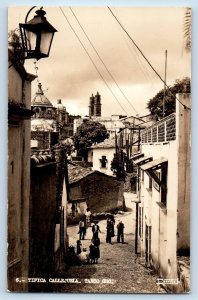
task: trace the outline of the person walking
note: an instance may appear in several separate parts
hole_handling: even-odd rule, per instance
[[[100,237],[98,235],[100,231],[101,233],[99,225],[97,223],[99,222],[95,221],[93,227],[92,225],[92,229],[93,237],[92,238],[94,242],[94,239]]]
[[[124,227],[125,229],[123,222],[121,221],[120,220],[117,226],[117,241],[118,243],[122,242],[123,245],[124,242]]]
[[[85,214],[86,218],[86,226],[87,228],[91,226],[91,212],[88,207]]]
[[[86,230],[85,223],[83,219],[81,219],[79,223],[79,233],[78,231],[79,235],[79,240],[84,240],[86,232]]]
[[[112,219],[110,218],[107,219],[107,223],[106,230],[107,228],[106,237],[106,243],[110,243],[111,245],[111,240],[113,236],[114,238],[114,223]]]

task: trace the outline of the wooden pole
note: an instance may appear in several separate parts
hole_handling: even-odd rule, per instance
[[[165,103],[166,89],[166,79],[167,73],[166,75],[167,71],[167,50],[165,50],[165,72],[164,83],[164,87],[163,102],[163,119],[165,116]]]
[[[136,218],[135,233],[135,254],[139,253],[138,252],[138,203],[136,203]]]

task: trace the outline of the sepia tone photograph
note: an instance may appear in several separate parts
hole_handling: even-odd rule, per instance
[[[86,6],[9,6],[8,11],[8,149],[7,286],[7,292],[53,293],[181,294],[190,292],[190,164],[191,142],[191,7]]]

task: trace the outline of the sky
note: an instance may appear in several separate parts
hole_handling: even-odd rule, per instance
[[[74,13],[92,44],[106,66],[106,69],[86,37],[69,7],[53,7],[44,7],[47,19],[58,31],[54,37],[49,57],[36,62],[38,79],[41,83],[45,94],[52,103],[56,105],[57,99],[61,99],[67,110],[71,114],[86,116],[88,112],[89,98],[92,94],[100,93],[102,106],[102,116],[109,116],[114,114],[131,115],[148,115],[147,102],[159,92],[164,86],[163,82],[159,79],[115,19],[110,12],[107,7],[71,7]],[[118,6],[110,8],[158,73],[164,79],[165,69],[165,50],[167,50],[167,85],[173,85],[176,80],[191,75],[190,54],[185,52],[184,41],[184,21],[185,7],[126,7]],[[30,7],[9,7],[8,29],[16,29],[20,22],[24,22],[26,15]],[[25,65],[26,69],[29,73],[36,74],[34,60],[26,60]],[[37,89],[37,79],[32,84],[32,99]],[[34,11],[29,14],[29,21],[34,15]],[[74,31],[73,31],[65,18],[67,17]],[[111,78],[115,78],[116,84]]]

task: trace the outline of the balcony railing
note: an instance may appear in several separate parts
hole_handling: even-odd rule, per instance
[[[172,141],[176,139],[176,117],[175,113],[173,113],[165,118],[155,123],[155,124],[141,132],[141,140],[142,144],[150,144],[162,142],[167,142]]]

